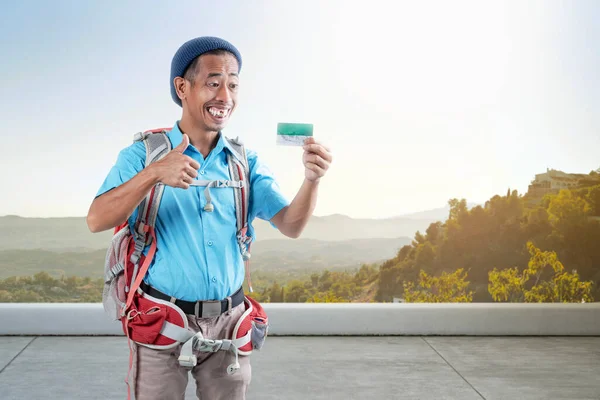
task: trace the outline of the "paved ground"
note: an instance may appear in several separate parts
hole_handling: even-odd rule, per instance
[[[253,378],[248,400],[362,399],[503,400],[600,400],[600,337],[437,337],[269,337],[262,352],[253,354]],[[124,337],[0,337],[0,400],[55,399],[59,400],[88,399],[126,399],[124,381],[128,359],[127,346]],[[194,399],[194,384],[191,379],[186,399]]]

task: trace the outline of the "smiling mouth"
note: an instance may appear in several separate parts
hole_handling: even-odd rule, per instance
[[[222,119],[228,117],[231,110],[231,108],[223,108],[211,106],[207,108],[207,111],[214,117],[218,119]]]

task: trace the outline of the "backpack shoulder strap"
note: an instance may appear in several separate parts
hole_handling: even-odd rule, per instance
[[[171,143],[165,131],[160,131],[162,132],[153,133],[147,136],[144,142],[146,149],[146,161],[145,165],[147,166],[161,159],[171,151],[172,147]],[[145,223],[150,226],[154,227],[159,205],[161,200],[164,189],[164,184],[160,183],[153,188],[154,193],[149,193],[143,202],[147,209],[147,213]]]
[[[229,142],[231,152],[227,152],[228,165],[231,179],[244,182],[239,188],[234,188],[238,241],[243,258],[247,261],[250,257],[249,246],[252,239],[248,234],[248,213],[250,194],[250,171],[245,146],[237,137],[236,139],[224,138]]]
[[[233,149],[237,154],[235,154],[242,163],[245,169],[247,174],[249,173],[249,167],[248,163],[247,156],[243,142],[239,139],[239,137],[234,138],[236,139],[226,138],[225,138]]]
[[[138,206],[138,211],[135,226],[135,249],[130,260],[135,264],[139,258],[145,246],[150,243],[151,235],[148,234],[150,229],[154,228],[158,210],[164,189],[164,184],[160,183],[155,185]],[[171,151],[172,146],[165,129],[158,129],[141,133],[137,133],[134,137],[134,142],[143,141],[146,149],[146,156],[145,167],[161,159]]]
[[[160,131],[147,135],[144,142],[146,149],[146,166],[150,164],[163,158],[171,149],[171,143],[167,135],[167,131]]]
[[[247,284],[250,292],[253,292],[250,270],[250,251],[251,243],[253,239],[248,221],[251,175],[246,150],[242,142],[238,138],[234,139],[225,138],[230,145],[230,151],[227,152],[227,157],[230,175],[230,179],[244,182],[240,187],[234,189],[237,226],[237,239],[244,263]]]

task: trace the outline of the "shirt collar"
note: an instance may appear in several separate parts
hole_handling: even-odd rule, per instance
[[[219,135],[219,139],[215,147],[212,151],[218,154],[226,148],[231,152],[238,161],[245,162],[239,158],[240,156],[237,152],[226,139],[224,135],[220,131]],[[179,119],[167,134],[171,142],[173,148],[177,147],[182,141],[183,135],[179,127]]]
[[[176,121],[176,122],[172,128],[167,134],[171,142],[172,148],[174,148],[178,146],[182,141],[182,137],[183,137],[178,125],[179,121]]]

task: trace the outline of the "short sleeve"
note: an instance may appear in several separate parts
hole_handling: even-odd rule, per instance
[[[261,161],[256,153],[251,150],[247,150],[247,154],[250,171],[250,199],[249,220],[250,222],[257,217],[266,221],[270,221],[277,213],[290,204],[289,200],[285,196],[282,192],[270,169]]]
[[[96,195],[97,197],[117,187],[131,179],[144,168],[145,160],[145,145],[141,142],[137,142],[127,147],[120,152],[115,163],[112,167]]]

